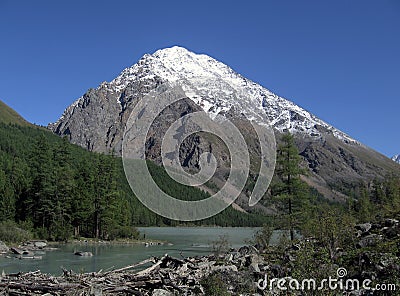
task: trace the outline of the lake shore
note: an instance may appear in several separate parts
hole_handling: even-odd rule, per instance
[[[124,239],[108,240],[86,239],[76,239],[66,242],[54,242],[54,245],[70,244],[71,245],[147,245],[145,244],[152,245],[158,245],[171,244],[168,242],[163,240],[145,239]]]
[[[36,271],[24,273],[4,274],[0,276],[0,292],[6,290],[14,295],[21,295],[27,291],[31,295],[41,295],[48,293],[59,295],[164,295],[211,295],[206,292],[207,284],[203,280],[215,272],[238,272],[239,268],[244,267],[249,260],[255,264],[261,263],[262,258],[254,247],[243,247],[238,250],[232,250],[228,253],[184,258],[180,259],[166,255],[159,258],[151,257],[131,265],[108,271],[101,270],[97,272],[85,273],[76,273],[71,270],[64,269],[62,276],[56,277]]]
[[[51,274],[55,276],[60,275],[61,267],[79,272],[96,272],[102,269],[107,270],[111,268],[120,268],[130,263],[141,261],[153,256],[160,257],[167,253],[171,256],[179,258],[207,255],[212,252],[213,242],[217,241],[222,236],[228,239],[231,247],[237,248],[243,245],[252,238],[255,232],[255,228],[227,228],[201,227],[199,228],[152,227],[141,229],[141,233],[146,235],[146,239],[134,240],[102,241],[90,239],[81,239],[67,242],[57,243],[49,242],[47,247],[58,248],[48,252],[44,249],[35,251],[35,256],[42,256],[43,260],[15,260],[16,255],[12,255],[11,258],[0,257],[0,273],[3,269],[7,273],[29,272],[40,269],[42,272]],[[73,256],[77,252],[89,252],[93,253],[93,257],[87,257]]]
[[[312,295],[343,295],[367,295],[368,289],[363,286],[354,286],[354,282],[367,283],[369,288],[379,285],[393,291],[400,289],[399,275],[400,271],[400,223],[398,219],[384,219],[376,222],[358,224],[352,227],[355,233],[353,244],[347,250],[340,248],[332,249],[334,256],[328,257],[326,242],[313,238],[302,238],[292,242],[284,240],[277,245],[251,245],[228,249],[222,245],[210,254],[204,255],[178,257],[169,255],[151,256],[134,261],[131,265],[85,273],[63,268],[61,277],[36,271],[1,274],[0,279],[0,293],[6,291],[16,295],[42,295],[46,293],[53,295],[132,295],[155,296],[190,295],[267,295],[271,292],[277,295],[283,291],[277,285],[277,280],[281,281],[286,295],[302,295],[303,290],[295,288],[305,279]],[[342,287],[336,284],[335,289],[325,284],[330,277],[343,283]],[[344,286],[349,280],[353,286]],[[313,294],[314,289],[319,293]]]
[[[146,245],[150,246],[159,245],[171,245],[173,244],[165,240],[143,239],[127,239],[105,240],[86,238],[80,239],[75,239],[67,241],[56,241],[36,240],[32,240],[25,242],[19,244],[15,243],[0,242],[0,254],[5,254],[9,252],[11,248],[15,248],[32,251],[39,250],[49,251],[50,250],[54,250],[63,245],[95,246],[104,245]],[[35,246],[35,242],[39,242],[44,245],[39,246]]]

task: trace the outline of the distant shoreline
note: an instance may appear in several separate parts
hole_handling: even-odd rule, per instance
[[[121,240],[113,240],[109,241],[105,240],[100,240],[86,239],[84,240],[74,240],[66,242],[54,242],[55,244],[66,245],[144,245],[148,244],[153,245],[161,245],[168,244],[168,242],[163,240],[148,239],[132,240],[127,239]],[[53,244],[52,242],[49,244]]]

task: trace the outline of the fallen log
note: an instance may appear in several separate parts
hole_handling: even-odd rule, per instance
[[[92,257],[93,255],[93,253],[92,252],[88,252],[78,251],[73,254],[75,255],[85,257]]]
[[[138,272],[133,275],[137,276],[141,276],[151,272],[160,267],[160,266],[168,256],[169,255],[164,255],[160,260],[150,267],[142,271]]]
[[[103,274],[103,275],[107,275],[113,273],[118,273],[131,269],[144,265],[148,263],[153,263],[155,262],[155,258],[152,257],[152,258],[147,259],[135,264],[130,265],[122,268],[111,271],[109,271]]]
[[[157,295],[163,291],[172,295],[197,295],[204,292],[201,282],[203,278],[216,271],[225,274],[239,274],[242,262],[245,258],[230,260],[226,259],[225,264],[217,264],[213,255],[191,258],[187,258],[183,260],[165,255],[160,258],[150,258],[118,269],[80,274],[62,268],[63,276],[56,277],[36,271],[4,275],[0,278],[0,295],[41,295],[45,294],[58,295],[127,295],[150,296],[155,290]],[[144,270],[134,270],[139,267]],[[235,256],[240,256],[237,251]]]
[[[29,283],[15,283],[11,282],[9,283],[0,283],[0,287],[4,287],[8,289],[17,289],[26,291],[39,292],[46,292],[44,293],[53,292],[58,292],[73,289],[80,288],[81,286],[80,284],[68,283],[70,284],[56,285],[52,286],[43,284]]]

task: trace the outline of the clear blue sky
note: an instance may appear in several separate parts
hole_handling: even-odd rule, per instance
[[[0,0],[0,98],[31,122],[44,125],[57,120],[65,108],[89,88],[96,87],[103,81],[110,81],[125,68],[133,64],[145,53],[151,53],[160,48],[180,45],[196,52],[206,53],[229,65],[238,72],[299,105],[369,146],[389,156],[400,153],[399,121],[400,101],[400,1],[394,0],[272,1],[127,1],[75,1],[41,1]]]

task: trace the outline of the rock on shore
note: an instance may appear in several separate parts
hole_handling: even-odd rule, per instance
[[[0,253],[7,253],[9,250],[8,246],[5,245],[5,242],[4,244],[1,240],[0,243]]]

